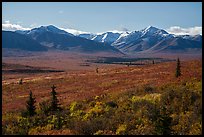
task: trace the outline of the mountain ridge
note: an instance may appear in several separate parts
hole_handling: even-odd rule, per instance
[[[202,35],[178,35],[170,34],[166,31],[162,29],[157,28],[153,26],[149,26],[143,29],[136,31],[127,31],[119,32],[115,31],[115,32],[108,31],[103,33],[95,34],[91,33],[87,33],[75,35],[68,32],[60,29],[52,25],[47,26],[43,26],[33,29],[29,31],[16,31],[17,33],[21,33],[28,36],[37,41],[41,44],[50,48],[55,48],[65,50],[72,49],[68,47],[78,47],[82,48],[82,51],[86,51],[87,47],[82,45],[96,45],[94,46],[90,46],[89,49],[91,52],[91,48],[99,48],[96,50],[101,50],[103,46],[107,49],[118,50],[125,54],[134,54],[142,52],[143,53],[148,52],[146,53],[157,52],[184,52],[192,50],[197,51],[202,49]],[[89,41],[87,44],[87,39]]]

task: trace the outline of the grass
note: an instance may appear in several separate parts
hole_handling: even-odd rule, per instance
[[[59,129],[62,131],[56,131],[56,129],[49,129],[48,127],[53,126],[48,124],[44,128],[48,128],[43,134],[61,134],[68,132],[71,134],[85,134],[89,133],[104,134],[147,134],[153,134],[153,125],[148,122],[150,117],[147,112],[155,103],[165,99],[163,96],[175,93],[175,96],[183,95],[184,93],[177,91],[171,93],[170,91],[183,86],[182,90],[186,88],[191,91],[187,97],[200,98],[197,95],[202,93],[202,65],[201,60],[195,60],[193,61],[189,61],[181,62],[181,69],[182,75],[178,78],[174,77],[176,62],[167,62],[158,64],[143,66],[133,66],[127,67],[127,66],[116,68],[99,69],[99,74],[94,71],[83,71],[66,73],[66,72],[44,74],[25,78],[26,79],[21,86],[13,81],[19,81],[19,77],[11,80],[7,79],[3,80],[9,84],[2,84],[2,110],[3,116],[2,123],[8,123],[11,121],[10,114],[15,117],[19,116],[20,111],[25,108],[25,103],[30,90],[31,90],[38,103],[42,102],[45,98],[49,98],[52,84],[53,84],[57,87],[56,90],[60,103],[64,108],[68,109],[71,103],[75,101],[82,105],[78,110],[73,111],[73,115],[68,111],[66,116],[62,115],[63,119],[69,123],[63,125],[67,128]],[[174,126],[175,134],[179,133],[179,130],[183,130],[183,134],[193,134],[200,133],[200,128],[199,119],[195,120],[192,112],[188,112],[193,115],[181,114],[177,114],[184,110],[175,111],[174,117],[173,121],[181,124],[185,121],[176,121],[177,117],[184,115],[182,119],[188,118],[193,119],[192,128],[189,128],[189,132],[186,131],[179,126]],[[40,127],[36,126],[28,130],[30,134],[37,134],[41,132]],[[118,105],[118,108],[112,108],[105,103],[112,101]],[[132,119],[145,116],[141,122],[144,124],[136,124],[139,121],[134,121]],[[107,122],[107,118],[109,115],[113,117],[113,121],[107,125],[102,122]],[[69,119],[75,121],[75,125],[70,125],[68,117],[72,116],[74,117]],[[102,130],[94,124],[100,121],[103,128]],[[182,100],[178,98],[174,98],[173,104],[174,108],[180,104],[174,104],[175,100],[180,101]],[[193,110],[193,106],[192,103],[189,108],[192,111],[199,112],[199,110]],[[135,123],[140,130],[136,130],[133,126]],[[88,120],[83,122],[79,120],[80,118]],[[199,101],[193,105],[200,106]],[[17,132],[16,128],[11,130]],[[91,125],[96,126],[95,130]],[[97,119],[100,115],[102,119]],[[117,114],[116,118],[113,114]],[[77,122],[75,118],[79,118]],[[82,131],[82,129],[86,130],[88,131]],[[141,108],[138,112],[138,108]]]
[[[177,79],[174,77],[175,67],[175,62],[163,63],[159,64],[140,67],[124,67],[111,69],[107,69],[99,70],[98,74],[94,71],[81,72],[73,73],[61,73],[49,74],[49,80],[47,75],[36,76],[25,78],[23,85],[19,85],[12,81],[10,84],[8,79],[8,84],[2,85],[3,92],[2,93],[3,100],[10,100],[10,101],[6,101],[6,104],[3,103],[3,107],[11,106],[20,105],[15,108],[22,108],[25,101],[19,98],[13,98],[11,97],[26,95],[32,89],[34,96],[38,96],[39,101],[43,99],[44,96],[49,96],[50,87],[54,84],[57,88],[56,90],[58,91],[60,100],[65,103],[62,105],[67,105],[71,102],[75,100],[79,100],[91,97],[96,95],[105,93],[124,92],[132,88],[148,84],[151,84],[155,86],[162,85],[166,83],[178,83],[182,80],[187,80],[193,78],[197,79],[201,79],[202,74],[201,64],[201,62],[197,61],[191,61],[187,62],[181,62],[182,76]],[[9,107],[4,110],[9,112]],[[16,82],[18,82],[19,78],[16,78]],[[18,102],[15,105],[13,101]],[[12,100],[8,99],[12,98]],[[65,98],[66,100],[62,99]]]

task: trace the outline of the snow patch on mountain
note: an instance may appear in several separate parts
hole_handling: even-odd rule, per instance
[[[108,35],[108,33],[105,33],[105,34],[102,39],[101,42],[105,42],[105,40]]]
[[[30,30],[28,30],[22,31],[24,30],[20,31],[22,30],[17,30],[16,32],[21,34],[25,34],[32,35],[36,33],[40,34],[46,32],[50,32],[60,34],[65,34],[71,36],[72,36],[74,35],[70,33],[58,28],[53,25],[49,25],[47,26],[41,26],[37,28],[34,28]]]
[[[119,34],[126,32],[126,31],[113,30],[108,30],[110,31],[96,33],[96,35],[101,35],[108,32],[115,33],[121,33]]]

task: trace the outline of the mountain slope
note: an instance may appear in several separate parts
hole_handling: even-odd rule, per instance
[[[20,49],[22,50],[33,51],[47,51],[47,48],[43,46],[34,40],[24,35],[16,33],[17,32],[3,31],[2,32],[2,48]]]
[[[148,51],[157,52],[194,52],[199,51],[197,52],[201,51],[202,47],[202,41],[197,41],[189,39],[185,39],[178,37],[177,38],[167,39],[169,40],[164,40],[158,43],[148,50]]]
[[[111,44],[118,39],[121,33],[105,32],[107,33],[100,34],[92,38],[92,40],[94,40],[100,42],[107,42],[105,43]]]
[[[91,40],[91,39],[97,35],[93,34],[85,33],[86,34],[81,34],[77,35],[77,36]]]
[[[115,32],[109,31],[107,32],[106,32],[98,34],[81,34],[77,36],[92,40],[99,42],[102,42],[107,44],[111,44],[116,41],[119,37],[125,33],[129,33],[127,32],[119,32],[113,31]]]

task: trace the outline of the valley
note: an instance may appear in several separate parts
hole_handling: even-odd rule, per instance
[[[63,106],[68,105],[71,101],[86,99],[98,95],[106,93],[112,93],[117,94],[120,92],[124,92],[132,88],[148,84],[149,85],[160,86],[166,83],[173,83],[193,78],[201,80],[202,74],[202,59],[196,58],[184,60],[181,55],[182,77],[177,80],[174,75],[176,60],[172,58],[163,62],[156,62],[155,58],[155,64],[152,64],[152,57],[149,62],[145,61],[143,65],[138,65],[116,64],[87,62],[87,59],[94,59],[104,56],[105,52],[97,55],[79,54],[60,52],[51,52],[49,53],[39,55],[35,53],[38,56],[14,57],[3,57],[2,71],[3,101],[3,113],[10,111],[18,110],[25,107],[24,106],[27,94],[31,89],[35,95],[38,96],[37,101],[42,101],[47,95],[52,84],[56,86],[59,93],[59,98]],[[23,85],[18,85],[19,78],[23,78]],[[123,58],[116,55],[116,56],[110,58]],[[16,96],[24,96],[24,98],[19,98]],[[98,73],[96,73],[96,68],[98,68]],[[16,107],[17,103],[19,107]]]
[[[201,104],[202,80],[202,36],[176,36],[169,34],[165,31],[151,26],[139,31],[134,31],[130,33],[116,33],[108,32],[94,36],[84,35],[75,35],[59,29],[52,25],[48,25],[26,31],[3,31],[2,56],[2,124],[3,134],[36,135],[40,134],[55,135],[69,134],[80,135],[107,135],[122,135],[126,134],[135,135],[157,135],[166,134],[166,129],[160,129],[160,124],[169,121],[168,128],[168,134],[201,134],[201,123],[200,125],[202,110]],[[30,116],[27,114],[29,93],[31,92],[35,99],[35,105],[36,115]],[[52,110],[50,106],[50,94],[52,85],[56,90],[58,106],[58,110]],[[181,76],[176,77],[176,71],[178,74],[178,57],[180,60]],[[183,125],[187,125],[183,130]]]
[[[2,110],[2,135],[165,135],[202,135],[202,111],[202,5],[201,0],[194,2],[86,2],[2,2]]]
[[[176,61],[175,56],[166,56],[164,63],[161,58],[133,58],[131,61],[135,60],[143,63],[143,65],[132,65],[122,64],[129,62],[130,58],[124,57],[120,55],[111,56],[106,53],[95,54],[80,54],[75,53],[51,51],[39,54],[35,52],[30,56],[25,55],[20,57],[10,56],[3,57],[2,72],[2,121],[4,134],[55,135],[60,135],[65,134],[69,135],[78,134],[106,134],[110,135],[119,134],[124,134],[123,132],[109,127],[113,124],[115,128],[122,123],[116,120],[119,115],[123,115],[122,121],[131,116],[143,117],[145,115],[139,113],[132,108],[131,113],[128,111],[121,112],[120,109],[127,106],[128,100],[139,99],[143,99],[151,102],[156,99],[165,97],[168,92],[168,88],[182,84],[196,84],[195,88],[197,102],[201,101],[197,94],[197,90],[201,90],[199,85],[202,81],[202,57],[192,56],[195,58],[185,58],[187,55],[180,55],[181,61],[181,71],[182,75],[178,78],[175,77]],[[43,111],[40,105],[50,98],[51,85],[56,85],[57,98],[63,111],[57,114],[49,114],[46,117]],[[26,102],[31,90],[36,100],[36,107],[38,115],[31,118],[23,118],[22,113],[26,108]],[[55,128],[56,122],[50,124],[49,119],[57,115],[61,115],[61,120],[69,120],[62,123],[63,127],[59,128]],[[155,134],[153,126],[147,130],[139,132],[133,128],[127,130],[127,134]],[[35,126],[27,126],[25,119],[39,121]],[[112,62],[105,62],[101,63],[99,59],[107,59],[115,61],[122,61],[123,63],[116,64]],[[111,102],[116,104],[120,107],[117,109],[113,108],[109,108],[107,104]],[[101,117],[103,122],[102,127],[98,127],[96,123],[94,124],[95,119],[100,121]],[[176,126],[171,128],[175,135],[180,133]],[[115,113],[111,119],[109,124],[107,121],[110,113]],[[188,134],[195,133],[193,130],[201,130],[194,126]],[[18,123],[23,126],[16,126],[12,121],[17,121],[21,119]],[[140,106],[141,110],[145,112],[145,104]],[[133,121],[126,125],[137,124],[132,117]],[[201,111],[198,106],[198,110],[193,110],[188,112]],[[22,85],[18,84],[20,79],[22,79]],[[11,129],[6,127],[4,125],[10,125]],[[92,124],[88,124],[87,121],[92,121]],[[186,97],[183,92],[181,97]],[[100,62],[89,61],[90,59]],[[152,65],[152,60],[156,61]],[[174,121],[177,119],[172,116]],[[154,126],[146,123],[145,125]],[[195,122],[200,121],[197,118]],[[171,106],[174,108],[176,104]],[[74,107],[74,111],[70,108]],[[98,67],[98,73],[96,70]],[[97,114],[95,118],[94,114]]]

